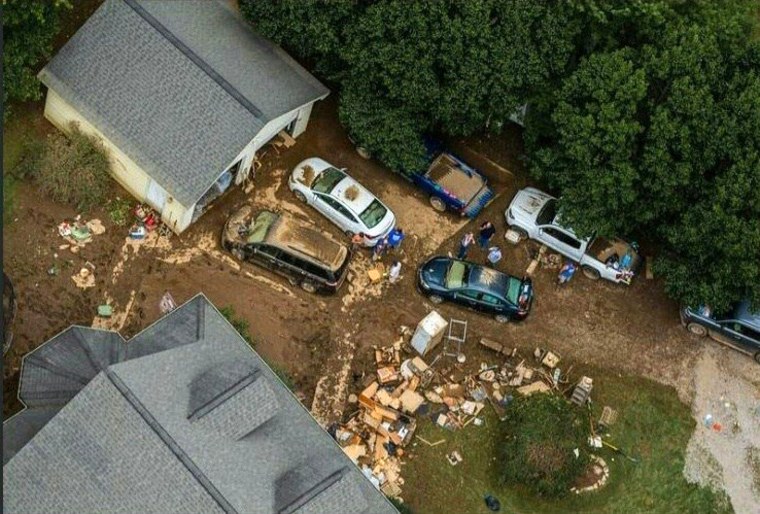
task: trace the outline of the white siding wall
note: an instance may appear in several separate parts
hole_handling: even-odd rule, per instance
[[[77,122],[82,132],[96,137],[101,140],[108,151],[111,162],[112,174],[117,181],[139,201],[145,202],[150,180],[148,174],[108,139],[94,126],[52,89],[48,89],[44,113],[46,118],[61,131],[68,134],[70,122]],[[162,220],[178,234],[189,225],[187,213],[188,209],[169,195],[162,214]]]

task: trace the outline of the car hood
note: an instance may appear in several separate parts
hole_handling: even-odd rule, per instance
[[[432,259],[431,259],[421,266],[419,270],[421,280],[429,285],[434,285],[440,287],[444,287],[446,275],[448,269],[451,261],[443,257],[437,257]]]
[[[510,205],[510,208],[515,216],[520,215],[526,215],[532,218],[536,217],[541,209],[552,196],[537,189],[533,188],[527,188],[519,191],[515,196]]]

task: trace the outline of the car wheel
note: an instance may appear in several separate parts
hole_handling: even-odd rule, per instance
[[[756,352],[754,355],[754,359],[759,365],[760,363],[760,352]]]
[[[499,323],[506,323],[510,321],[509,317],[501,314],[499,314],[495,316],[495,320]]]
[[[305,203],[307,202],[305,195],[300,191],[296,190],[294,193],[297,199],[302,202]]]
[[[238,248],[232,248],[231,253],[235,258],[242,261],[245,257],[243,252],[242,249]]]
[[[428,199],[431,205],[436,211],[440,212],[444,212],[446,209],[446,205],[442,199],[436,196],[432,196]]]
[[[288,276],[288,282],[289,282],[291,286],[297,286],[298,284],[298,279],[294,277],[290,276],[289,278]]]
[[[352,238],[353,238],[354,234],[351,230],[347,230],[344,232],[347,237]]]
[[[427,298],[434,304],[440,304],[443,302],[443,298],[441,296],[435,295],[431,295]]]
[[[309,293],[315,293],[317,289],[315,283],[309,280],[303,280],[300,285],[303,290]]]
[[[697,335],[698,336],[705,336],[707,333],[707,329],[703,326],[697,323],[692,322],[687,325],[687,330],[693,334]]]
[[[583,274],[588,278],[592,280],[598,280],[600,277],[600,272],[597,270],[589,266],[583,266],[582,269]]]

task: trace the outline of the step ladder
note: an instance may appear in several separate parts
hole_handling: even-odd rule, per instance
[[[444,345],[442,355],[450,357],[458,357],[461,353],[462,344],[465,342],[467,334],[467,321],[453,319],[449,319],[448,331],[444,339]]]

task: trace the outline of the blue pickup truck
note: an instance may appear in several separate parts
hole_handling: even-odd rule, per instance
[[[428,166],[426,170],[401,173],[408,179],[428,194],[430,203],[435,210],[442,212],[448,210],[470,218],[475,218],[494,197],[494,192],[488,185],[486,178],[479,172],[468,165],[452,153],[444,150],[442,143],[431,139],[426,139],[425,144],[427,152],[427,158]]]

